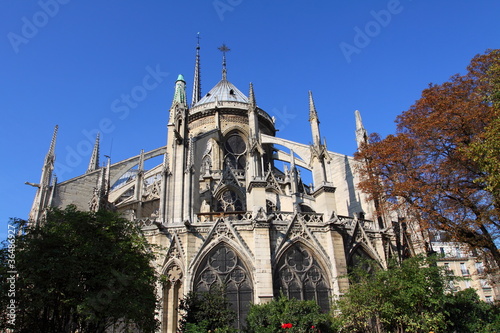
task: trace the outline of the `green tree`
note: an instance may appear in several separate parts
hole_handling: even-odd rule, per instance
[[[17,273],[15,283],[16,290],[15,299],[16,307],[15,332],[43,332],[103,332],[112,326],[117,332],[138,329],[144,332],[154,332],[158,325],[155,315],[157,304],[155,289],[157,277],[151,263],[154,256],[138,226],[113,212],[101,211],[96,213],[79,211],[72,205],[63,210],[55,209],[48,212],[46,219],[40,226],[28,226],[23,220],[15,220],[19,233],[15,240],[15,269]],[[2,260],[1,272],[2,278],[12,270],[8,261]],[[8,327],[5,313],[2,314],[2,328]],[[10,301],[4,292],[2,296],[4,304]],[[6,308],[2,306],[2,313]],[[9,250],[4,248],[3,253]]]
[[[500,312],[498,306],[481,301],[475,290],[470,288],[451,294],[447,295],[445,299],[444,309],[447,314],[448,324],[448,328],[446,332],[475,333],[489,333],[500,332]]]
[[[215,288],[209,292],[196,292],[192,291],[187,294],[180,300],[179,309],[183,312],[180,321],[180,327],[181,332],[187,332],[191,333],[212,331],[223,332],[228,332],[233,331],[232,325],[236,318],[236,313],[230,309],[230,304],[225,296],[223,288]]]
[[[500,252],[497,246],[500,233],[500,192],[498,188],[499,180],[500,124],[495,107],[498,103],[498,69],[500,65],[500,50],[491,50],[473,58],[466,74],[453,76],[449,81],[439,85],[432,85],[423,91],[421,97],[412,107],[397,117],[397,133],[382,139],[375,135],[371,136],[370,143],[363,146],[357,155],[363,180],[359,184],[360,188],[382,204],[393,205],[393,209],[410,210],[411,215],[417,218],[423,229],[443,230],[455,241],[464,243],[493,259],[496,267],[500,267]]]
[[[370,273],[360,268],[354,268],[349,280],[357,282],[351,284],[348,291],[338,300],[334,304],[335,322],[344,328],[345,332],[419,332],[440,331],[446,328],[446,316],[443,310],[445,292],[448,286],[448,277],[442,273],[442,269],[438,267],[432,259],[424,257],[415,257],[406,260],[399,264],[393,262],[391,267],[386,270],[374,268]]]
[[[248,314],[246,331],[250,333],[258,333],[287,332],[291,333],[298,332],[332,332],[330,315],[321,312],[319,305],[313,300],[307,301],[303,301],[295,299],[289,299],[282,295],[277,299],[265,304],[252,305]]]
[[[393,262],[386,271],[371,263],[373,269],[368,273],[365,268],[355,268],[349,278],[353,282],[346,293],[334,303],[333,311],[335,324],[342,328],[342,332],[350,332],[379,333],[383,332],[412,333],[427,333],[431,331],[437,332],[484,333],[497,332],[500,324],[497,306],[481,301],[473,288],[462,291],[454,292],[453,281],[458,279],[446,273],[442,267],[438,266],[434,257],[417,256],[406,260],[401,263]]]
[[[490,64],[485,78],[488,89],[482,93],[493,107],[494,117],[492,121],[471,145],[465,149],[471,159],[478,164],[484,174],[483,176],[478,178],[476,182],[485,184],[486,188],[493,193],[496,201],[496,208],[500,210],[500,117],[500,61]],[[500,58],[500,50],[495,50],[490,52]]]

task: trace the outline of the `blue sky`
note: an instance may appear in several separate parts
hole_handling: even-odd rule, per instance
[[[48,149],[54,126],[59,125],[56,153],[58,180],[63,181],[84,173],[87,167],[93,138],[97,130],[101,132],[101,155],[111,155],[114,162],[166,144],[166,125],[177,74],[184,74],[191,94],[197,32],[201,33],[202,90],[204,94],[221,79],[221,54],[217,49],[223,42],[232,50],[227,54],[228,79],[247,95],[250,81],[254,86],[258,105],[276,118],[279,136],[305,143],[312,142],[308,124],[308,90],[312,90],[321,123],[321,130],[331,151],[352,155],[356,148],[354,132],[354,110],[360,109],[366,129],[386,135],[395,131],[394,118],[412,105],[429,83],[442,83],[455,73],[463,73],[471,58],[487,49],[500,47],[500,1],[426,1],[422,0],[358,1],[231,0],[145,1],[111,0],[107,1],[46,0],[34,1],[0,1],[0,107],[3,117],[1,124],[2,180],[0,207],[0,239],[6,238],[8,217],[27,218],[36,189],[25,185],[25,181],[38,183],[44,157]],[[127,95],[135,97],[128,105],[122,98]]]

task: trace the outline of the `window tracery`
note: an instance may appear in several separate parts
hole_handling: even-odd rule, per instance
[[[217,204],[216,211],[223,212],[244,211],[244,206],[243,202],[239,196],[233,191],[226,189],[219,197]]]
[[[231,308],[237,313],[237,320],[236,322],[240,329],[241,323],[244,323],[250,304],[253,300],[253,289],[250,275],[244,264],[235,251],[223,243],[222,243],[208,253],[208,254],[203,260],[197,272],[194,286],[196,291],[203,292],[209,292],[217,286],[224,286],[227,299],[231,304]]]
[[[324,312],[329,310],[329,297],[330,293],[329,284],[327,280],[326,274],[312,254],[308,249],[299,243],[295,243],[282,256],[279,261],[277,267],[277,279],[275,279],[275,287],[277,293],[282,292],[290,298],[295,298],[301,300],[315,300]]]
[[[224,160],[226,164],[230,167],[234,169],[243,170],[246,168],[246,158],[247,146],[245,141],[240,134],[236,133],[231,133],[226,139],[224,144],[225,154]]]

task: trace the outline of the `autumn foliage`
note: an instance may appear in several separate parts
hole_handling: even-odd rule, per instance
[[[382,139],[375,134],[370,137],[370,141],[362,147],[356,157],[361,163],[360,171],[362,176],[360,187],[376,201],[400,210],[410,211],[424,229],[445,231],[453,240],[466,243],[493,259],[497,267],[500,266],[500,253],[497,246],[500,229],[500,198],[497,184],[500,158],[500,144],[498,100],[500,50],[490,50],[473,58],[465,75],[453,75],[449,81],[438,85],[430,85],[412,107],[397,117],[397,133]]]

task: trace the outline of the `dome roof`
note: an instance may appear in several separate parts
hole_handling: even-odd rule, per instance
[[[248,97],[246,96],[237,88],[231,83],[225,79],[223,79],[218,83],[213,88],[194,105],[197,106],[208,103],[218,101],[228,101],[237,102],[248,103]]]

